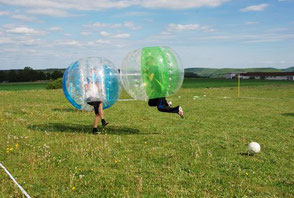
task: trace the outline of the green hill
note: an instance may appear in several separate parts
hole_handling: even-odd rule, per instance
[[[290,67],[282,70],[285,72],[294,72],[294,66],[292,67]]]
[[[244,72],[242,73],[249,72],[281,72],[281,70],[273,68],[252,68],[242,69],[238,69],[222,68],[224,69],[220,69],[210,75],[211,78],[215,78],[226,77],[224,76],[228,73],[237,73]]]
[[[210,68],[187,68],[186,70],[185,68],[185,73],[193,73],[203,77],[210,77],[211,74],[218,71],[220,69]]]
[[[223,68],[219,69],[215,68],[186,68],[185,70],[185,74],[187,74],[192,73],[202,77],[219,78],[226,77],[224,76],[228,73],[250,72],[294,72],[294,67],[290,67],[285,69],[267,68],[243,68],[245,69],[239,68]]]

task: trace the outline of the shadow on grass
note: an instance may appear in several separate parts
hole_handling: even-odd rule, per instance
[[[123,126],[122,127],[114,126],[109,126],[105,127],[105,128],[102,133],[112,134],[116,134],[120,135],[121,134],[125,135],[134,134],[139,134],[140,130],[138,129],[131,128]]]
[[[238,153],[239,155],[246,156],[253,156],[255,155],[247,152],[243,152],[245,153]]]
[[[49,124],[37,125],[33,125],[28,127],[29,129],[41,131],[46,132],[61,132],[80,133],[92,133],[92,127],[89,125],[83,125],[68,123],[62,123],[64,124],[58,123],[47,123]],[[135,134],[139,134],[140,131],[137,129],[135,129],[123,126],[122,127],[114,126],[107,126],[103,131],[101,127],[99,129],[98,127],[98,132],[110,134],[126,135]]]
[[[286,116],[290,116],[294,117],[294,113],[284,113],[280,115]]]
[[[63,112],[76,112],[80,111],[73,108],[55,108],[53,109],[52,110],[52,111]]]

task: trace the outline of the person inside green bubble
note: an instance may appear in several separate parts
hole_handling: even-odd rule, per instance
[[[152,56],[151,52],[149,55],[145,56],[144,63],[144,67],[142,71],[143,76],[143,80],[145,84],[146,92],[149,98],[148,103],[149,106],[157,106],[158,111],[162,112],[171,113],[175,113],[179,114],[181,118],[184,118],[184,114],[183,110],[181,106],[171,107],[171,103],[168,103],[165,97],[165,96],[167,92],[167,88],[168,86],[163,82],[167,82],[165,79],[167,75],[166,74],[162,72],[161,65],[157,63],[158,61],[156,60],[163,61],[159,58],[160,59],[156,59]]]

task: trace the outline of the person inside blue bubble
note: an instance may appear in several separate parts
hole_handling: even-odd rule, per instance
[[[101,120],[102,128],[109,124],[108,123],[104,118],[103,105],[102,98],[101,96],[103,92],[102,91],[101,83],[99,83],[99,79],[96,74],[96,70],[94,68],[90,68],[90,72],[88,77],[86,78],[86,82],[88,82],[84,85],[85,89],[85,96],[87,104],[93,106],[95,113],[93,128],[92,132],[94,133],[92,134],[96,134],[98,133],[98,129],[97,129],[100,118]]]

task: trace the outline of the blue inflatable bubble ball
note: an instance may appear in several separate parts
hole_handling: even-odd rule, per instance
[[[63,88],[64,94],[68,101],[76,108],[81,110],[92,111],[93,107],[87,103],[99,101],[103,101],[103,108],[105,109],[110,107],[116,103],[119,98],[121,91],[119,73],[118,71],[112,62],[104,58],[98,57],[89,57],[80,59],[69,66],[66,70],[63,76]]]

